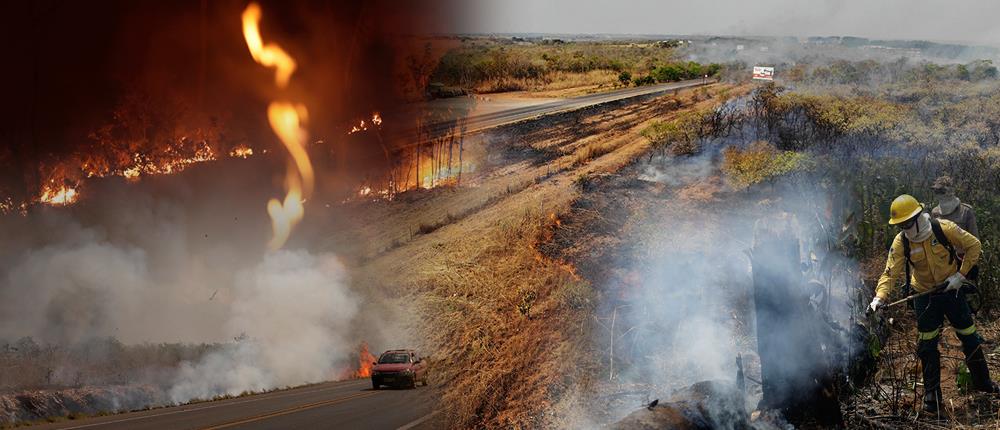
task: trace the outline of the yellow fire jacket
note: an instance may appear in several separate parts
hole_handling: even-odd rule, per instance
[[[965,276],[978,261],[981,254],[981,243],[976,237],[965,231],[949,220],[939,219],[941,229],[959,255],[965,253],[960,269],[955,262],[949,265],[949,252],[932,234],[923,242],[910,242],[910,258],[913,264],[911,271],[911,283],[914,290],[920,293],[929,290],[942,283],[958,269]],[[884,301],[888,299],[896,283],[905,269],[906,260],[903,254],[903,232],[896,235],[889,253],[885,270],[881,276],[876,288],[876,296]]]

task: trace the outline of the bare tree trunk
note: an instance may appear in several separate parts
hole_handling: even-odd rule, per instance
[[[457,175],[456,184],[460,184],[461,182],[464,164],[463,163],[464,141],[463,137],[459,142],[459,156],[458,158],[459,166]]]
[[[455,137],[454,133],[452,133],[449,138],[449,146],[448,167],[448,173],[450,177],[453,164],[453,149]]]

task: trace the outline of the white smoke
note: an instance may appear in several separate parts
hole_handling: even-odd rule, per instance
[[[650,389],[649,398],[669,398],[671,393],[701,381],[734,381],[737,374],[736,357],[742,354],[745,373],[756,380],[761,379],[757,351],[753,284],[750,252],[759,220],[786,216],[800,241],[798,261],[757,261],[765,266],[782,267],[804,263],[803,283],[815,275],[818,264],[811,259],[814,254],[823,259],[826,231],[815,222],[825,215],[830,192],[815,183],[793,179],[758,185],[753,190],[735,191],[727,186],[719,166],[719,147],[709,145],[705,153],[692,157],[655,157],[648,163],[637,166],[639,179],[664,183],[666,189],[659,191],[660,202],[649,206],[629,229],[634,242],[618,265],[634,279],[621,298],[614,297],[618,323],[615,342],[616,362],[623,362],[617,379],[623,384],[644,384]],[[843,319],[850,310],[845,279],[833,279],[830,314]],[[759,399],[757,383],[748,382],[747,408],[752,410]],[[635,404],[627,404],[612,413],[618,418],[635,410]],[[808,363],[805,367],[787,368],[789,372],[811,372],[818,363]],[[842,263],[856,268],[856,262],[841,259]],[[604,314],[611,314],[610,304],[606,304]]]
[[[233,184],[217,180],[205,170],[207,179],[186,173],[172,178],[170,188],[157,188],[155,181],[132,184],[113,182],[96,186],[83,202],[68,208],[34,208],[26,217],[15,213],[0,218],[0,340],[11,341],[28,336],[44,345],[69,348],[99,339],[114,338],[126,345],[147,344],[147,350],[166,342],[215,344],[205,354],[186,355],[178,368],[164,369],[163,364],[171,364],[171,347],[157,351],[157,367],[142,370],[143,363],[129,363],[114,381],[161,386],[168,401],[176,402],[337,379],[352,359],[359,338],[352,336],[360,299],[350,291],[347,271],[334,254],[292,250],[265,253],[269,227],[262,203],[269,186],[243,181],[257,190],[233,195]],[[52,373],[57,376],[89,371],[75,363],[59,363]],[[101,376],[83,375],[88,384],[102,384]],[[249,165],[243,178],[255,175]]]
[[[170,398],[177,403],[196,398],[209,398],[224,394],[235,395],[245,392],[329,380],[335,377],[337,361],[348,354],[346,334],[357,309],[357,302],[343,286],[344,269],[336,257],[329,255],[314,256],[304,251],[279,251],[265,256],[260,265],[239,276],[234,289],[231,317],[225,324],[230,333],[246,334],[247,338],[221,351],[210,354],[197,363],[184,363],[170,392]]]

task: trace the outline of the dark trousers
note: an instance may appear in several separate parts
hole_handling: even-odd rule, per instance
[[[992,387],[984,355],[981,348],[983,338],[977,333],[970,309],[963,295],[952,292],[945,292],[918,297],[914,301],[914,309],[916,313],[919,336],[917,354],[922,363],[925,392],[925,401],[940,402],[940,354],[938,348],[941,328],[946,316],[961,342],[967,365],[970,371],[974,385],[977,390],[986,391]]]

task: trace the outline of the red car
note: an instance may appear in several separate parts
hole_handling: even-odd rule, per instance
[[[382,385],[393,386],[402,386],[414,388],[419,380],[425,387],[427,383],[427,373],[425,361],[413,350],[390,350],[381,354],[377,362],[373,363],[372,378],[373,389],[378,390]]]

